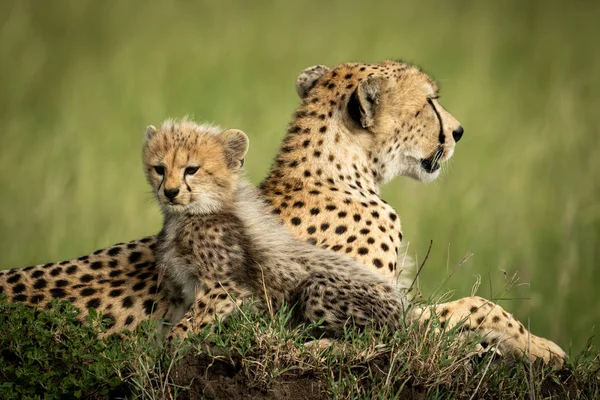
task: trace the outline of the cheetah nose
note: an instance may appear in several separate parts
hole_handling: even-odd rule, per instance
[[[165,196],[170,200],[173,200],[179,193],[179,189],[175,188],[176,189],[166,189],[165,187],[164,192]]]
[[[462,138],[464,131],[463,127],[459,125],[452,133],[453,139],[454,137],[455,142],[457,142]]]

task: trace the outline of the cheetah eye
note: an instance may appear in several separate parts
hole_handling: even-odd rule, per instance
[[[198,171],[199,167],[187,167],[184,172],[185,175],[193,175]]]
[[[154,169],[157,174],[162,176],[163,175],[164,175],[165,170],[163,166],[154,166]]]

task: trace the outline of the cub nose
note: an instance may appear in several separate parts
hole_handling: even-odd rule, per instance
[[[165,196],[170,200],[172,200],[178,195],[179,191],[180,190],[176,188],[174,189],[166,189],[165,187],[164,192]]]
[[[463,127],[462,126],[458,126],[452,133],[453,139],[454,137],[455,142],[457,142],[462,138],[464,131]]]

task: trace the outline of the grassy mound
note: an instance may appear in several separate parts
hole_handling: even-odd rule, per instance
[[[205,332],[169,348],[163,348],[155,334],[155,327],[150,321],[135,332],[98,339],[97,334],[103,331],[101,315],[92,315],[84,325],[76,318],[77,310],[67,303],[57,302],[47,309],[35,310],[0,299],[0,321],[2,333],[0,339],[0,398],[91,398],[264,399],[380,398],[384,399],[485,398],[600,398],[600,353],[590,346],[570,359],[564,371],[553,371],[539,363],[500,359],[491,352],[479,353],[475,351],[477,338],[458,342],[456,329],[425,332],[415,326],[392,334],[347,330],[343,338],[334,341],[324,340],[315,341],[313,335],[319,325],[290,329],[288,322],[290,313],[283,309],[272,316],[258,313],[249,308],[242,309],[212,332]]]

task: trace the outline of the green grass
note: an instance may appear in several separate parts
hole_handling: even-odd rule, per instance
[[[441,286],[451,268],[470,250],[475,254],[442,288],[455,290],[454,298],[470,294],[477,275],[481,276],[480,295],[495,298],[503,289],[505,272],[531,284],[510,292],[504,297],[523,298],[499,303],[530,324],[534,333],[551,338],[565,348],[582,349],[600,318],[599,298],[600,272],[600,149],[599,130],[600,54],[597,50],[599,2],[469,2],[465,1],[377,2],[362,1],[250,2],[84,2],[73,0],[54,3],[14,0],[0,4],[0,129],[2,141],[0,163],[0,248],[3,269],[75,257],[108,245],[158,232],[161,222],[158,208],[152,201],[141,170],[140,150],[145,125],[185,115],[245,130],[252,140],[246,169],[253,182],[258,183],[265,174],[298,101],[293,87],[297,74],[308,65],[400,58],[420,64],[442,83],[442,102],[465,126],[465,135],[441,179],[429,186],[400,178],[385,188],[385,197],[400,213],[411,253],[422,259],[431,238],[434,242],[432,255],[420,277],[425,297]]]
[[[0,319],[4,327],[0,342],[0,397],[4,399],[31,398],[90,398],[199,399],[260,398],[285,399],[426,399],[481,399],[562,398],[593,399],[600,397],[600,358],[596,349],[590,348],[571,359],[564,371],[553,371],[542,364],[507,360],[499,361],[489,353],[478,355],[473,351],[478,338],[457,342],[457,329],[439,330],[439,321],[431,321],[436,330],[426,331],[414,325],[390,335],[371,331],[359,332],[349,328],[340,341],[314,342],[312,334],[319,328],[318,324],[290,329],[288,322],[292,314],[284,308],[269,316],[244,306],[224,323],[217,323],[213,332],[206,331],[172,347],[164,348],[156,343],[155,324],[145,324],[133,334],[97,340],[95,333],[101,331],[101,316],[95,315],[89,318],[90,325],[81,325],[75,318],[76,312],[70,304],[54,302],[54,309],[33,311],[19,304],[10,304],[0,297]]]
[[[96,398],[114,392],[123,385],[117,371],[126,368],[130,359],[136,356],[131,345],[135,340],[122,341],[116,335],[105,340],[98,339],[96,334],[102,330],[101,320],[97,314],[87,319],[87,324],[83,325],[77,318],[77,310],[69,303],[55,302],[50,309],[34,310],[17,303],[8,303],[4,296],[0,296],[0,321],[2,325],[2,334],[0,338],[0,399],[57,399],[69,397],[84,398]]]

